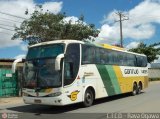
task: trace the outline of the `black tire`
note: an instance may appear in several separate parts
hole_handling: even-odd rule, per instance
[[[135,96],[137,93],[137,86],[135,82],[133,86],[132,96]]]
[[[137,94],[140,94],[142,90],[142,86],[139,82],[139,84],[137,88]]]
[[[84,96],[84,100],[83,105],[86,107],[88,107],[92,105],[94,100],[94,95],[92,90],[91,89],[87,89]]]

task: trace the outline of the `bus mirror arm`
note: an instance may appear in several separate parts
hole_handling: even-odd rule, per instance
[[[63,57],[64,59],[64,54],[60,54],[56,57],[55,62],[55,70],[58,71],[61,69],[61,64],[60,66],[61,60]]]

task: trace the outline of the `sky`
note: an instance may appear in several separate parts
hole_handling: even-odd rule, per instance
[[[124,19],[129,19],[122,22],[123,34],[123,41],[125,49],[136,48],[141,41],[147,44],[147,45],[155,43],[160,41],[160,0],[0,0],[0,58],[16,58],[25,57],[27,50],[27,43],[22,41],[19,39],[15,40],[11,40],[11,38],[15,32],[14,31],[15,26],[19,27],[22,22],[23,22],[24,18],[27,19],[31,16],[29,15],[24,15],[25,11],[27,8],[30,14],[35,10],[35,5],[40,3],[43,7],[44,11],[48,10],[54,14],[61,13],[65,12],[67,16],[67,20],[72,20],[74,24],[80,15],[84,15],[84,21],[87,25],[92,23],[95,24],[96,28],[100,30],[100,32],[95,42],[98,43],[105,43],[113,45],[120,43],[120,38],[119,21],[118,23],[119,17],[116,13],[121,11],[124,15]],[[160,58],[154,61],[155,62],[160,62]]]

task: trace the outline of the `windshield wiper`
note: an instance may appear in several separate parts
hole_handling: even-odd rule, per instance
[[[41,92],[39,91],[43,88],[37,87],[35,88],[35,92]]]

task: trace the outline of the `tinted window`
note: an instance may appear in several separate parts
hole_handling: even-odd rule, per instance
[[[77,75],[79,69],[80,55],[80,45],[78,44],[69,44],[67,48],[65,57],[64,62],[64,85],[68,85],[72,83],[75,79]]]
[[[131,54],[127,54],[127,66],[136,66],[136,59],[135,55]]]
[[[146,67],[147,65],[147,58],[144,56],[136,56],[137,60],[137,66],[140,67]]]
[[[101,63],[101,59],[102,55],[100,49],[101,51],[101,49],[97,47],[93,48],[95,49],[95,57],[94,55],[95,59],[95,63],[100,64]]]
[[[122,66],[136,66],[136,58],[134,54],[125,53],[121,53],[123,59],[121,63]]]
[[[114,51],[110,51],[112,52],[112,59],[113,63],[111,64],[116,65],[120,64],[119,63],[118,56],[119,55],[118,52]]]
[[[52,44],[54,45],[49,45],[41,46],[33,47],[29,48],[29,50],[26,58],[27,60],[37,58],[42,58],[55,57],[60,54],[64,52],[64,44]]]
[[[119,65],[123,66],[126,65],[126,61],[125,63],[126,57],[125,53],[120,52],[116,54],[118,54],[118,55],[117,59],[119,63]]]
[[[82,64],[102,64],[111,65],[128,66],[137,66],[136,60],[136,56],[133,54],[117,51],[107,49],[91,46],[86,45],[82,45]],[[142,66],[146,64],[146,63],[143,62],[144,64],[139,65]]]
[[[109,61],[109,57],[107,56],[108,54],[108,52],[104,49],[97,47],[92,46],[82,45],[82,64],[107,64]]]
[[[97,53],[96,52],[95,47],[84,45],[82,47],[82,64],[89,64],[96,63],[96,61],[95,57]]]
[[[99,51],[100,57],[100,64],[108,64],[109,62],[109,52],[105,49],[101,49],[99,50],[100,52]]]

